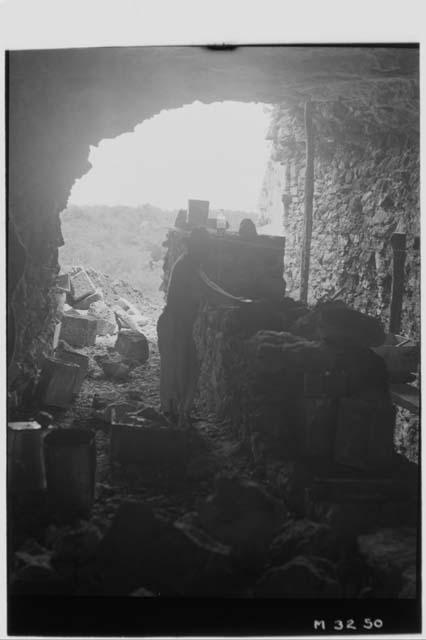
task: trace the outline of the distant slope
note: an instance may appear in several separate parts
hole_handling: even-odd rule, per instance
[[[139,207],[111,206],[70,206],[61,213],[62,228],[65,244],[59,251],[59,262],[64,269],[73,265],[81,265],[109,275],[117,279],[125,280],[151,298],[162,298],[159,288],[162,276],[162,260],[165,250],[162,244],[166,238],[168,228],[173,226],[178,211],[166,211],[149,204],[145,204]],[[246,217],[250,217],[256,222],[256,214],[239,211],[225,211],[224,212],[232,229],[237,229],[241,220]],[[210,216],[215,217],[216,211],[212,210]]]
[[[147,295],[161,295],[158,291],[161,281],[163,248],[161,243],[165,240],[168,228],[174,223],[177,211],[164,211],[149,204],[135,208],[120,206],[89,206],[83,207],[71,206],[61,213],[62,228],[65,244],[60,250],[59,258],[61,266],[82,265],[127,281]],[[151,268],[149,264],[154,257]]]

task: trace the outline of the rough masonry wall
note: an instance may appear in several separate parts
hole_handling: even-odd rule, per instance
[[[344,289],[339,296],[356,309],[381,317],[384,325],[388,329],[392,281],[392,251],[389,240],[396,230],[407,234],[407,250],[405,268],[405,285],[400,332],[416,340],[420,340],[420,256],[419,245],[420,225],[418,104],[415,92],[408,86],[403,97],[404,87],[396,85],[390,93],[383,95],[383,91],[369,94],[361,107],[357,100],[348,105],[341,101],[314,104],[315,150],[315,174],[309,293],[310,302]],[[285,276],[288,295],[299,299],[301,247],[304,230],[304,198],[305,154],[303,104],[276,107],[270,134],[273,146],[265,177],[260,203],[265,221],[272,232],[283,228],[286,239]],[[419,419],[405,410],[398,409],[395,437],[396,448],[414,462],[418,461]]]
[[[359,93],[360,79],[366,84],[385,78],[387,83],[396,76],[416,85],[418,72],[418,52],[415,48],[323,47],[239,47],[234,51],[213,52],[201,47],[130,47],[123,48],[23,51],[12,51],[7,56],[8,100],[8,233],[13,236],[13,225],[27,259],[25,264],[20,252],[8,251],[8,354],[14,353],[14,365],[9,371],[8,388],[22,390],[37,374],[39,359],[50,349],[54,311],[50,292],[58,267],[58,249],[62,242],[59,214],[65,208],[73,182],[89,170],[88,157],[90,145],[133,129],[136,125],[164,109],[180,107],[198,100],[208,103],[222,100],[257,101],[277,105],[290,93],[338,93],[349,97]],[[324,84],[324,68],[328,71],[329,85]]]
[[[388,323],[392,276],[392,251],[389,240],[395,230],[407,232],[407,254],[405,272],[405,290],[402,319],[402,331],[415,338],[420,336],[420,256],[417,244],[420,231],[419,190],[419,159],[418,136],[403,127],[395,134],[388,131],[369,137],[360,134],[350,138],[345,128],[352,129],[358,117],[361,129],[366,126],[365,113],[355,114],[344,110],[338,117],[320,104],[314,107],[317,111],[315,126],[316,149],[313,226],[309,283],[309,299],[311,303],[322,296],[334,293],[343,287],[342,298],[355,308],[381,317]],[[304,228],[304,197],[305,153],[302,109],[294,110],[282,107],[275,112],[273,154],[267,169],[261,203],[266,218],[276,226],[280,220],[286,239],[285,277],[288,295],[299,297],[301,247]]]
[[[210,249],[203,262],[203,269],[210,279],[232,295],[253,299],[270,299],[276,291],[281,298],[284,292],[283,270],[285,242],[283,238],[260,235],[253,239],[249,240],[242,239],[238,233],[227,231],[223,236],[219,235],[214,231],[210,231]],[[163,244],[167,249],[163,266],[163,280],[161,288],[166,293],[172,269],[176,261],[186,250],[186,241],[189,236],[189,231],[174,228],[169,230],[167,238]]]
[[[198,404],[207,412],[228,423],[239,438],[251,447],[254,454],[258,442],[268,443],[269,452],[282,459],[293,459],[302,447],[305,416],[303,405],[303,375],[293,370],[269,373],[256,367],[253,347],[249,340],[260,330],[277,330],[275,314],[264,312],[255,315],[246,309],[205,306],[199,313],[194,329],[194,335],[201,362]]]

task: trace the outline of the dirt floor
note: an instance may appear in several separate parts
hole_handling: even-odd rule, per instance
[[[109,380],[95,358],[115,353],[116,334],[96,338],[96,345],[80,350],[89,357],[89,372],[76,399],[68,410],[49,409],[54,427],[77,427],[94,433],[96,452],[96,476],[94,504],[86,519],[59,520],[49,507],[46,492],[23,495],[10,493],[8,500],[8,553],[9,583],[12,594],[62,593],[76,595],[110,594],[152,596],[164,591],[168,595],[257,595],[263,597],[390,597],[413,598],[416,592],[416,483],[409,481],[407,492],[396,497],[386,512],[386,499],[358,504],[325,505],[326,514],[311,520],[285,502],[272,464],[270,473],[255,462],[252,451],[234,436],[231,427],[196,409],[192,428],[185,434],[185,454],[182,459],[170,446],[173,473],[156,459],[119,463],[111,454],[111,405],[124,402],[159,411],[160,358],[156,341],[156,323],[163,306],[162,296],[148,299],[127,284],[88,269],[89,275],[102,290],[106,304],[112,306],[123,296],[147,318],[143,331],[149,342],[150,357],[146,363],[132,368],[124,380]],[[415,465],[404,462],[402,470],[409,466],[409,476],[416,476]],[[278,461],[279,474],[286,471]],[[288,478],[298,476],[290,469]],[[108,574],[99,578],[99,570]]]
[[[187,482],[181,482],[179,486],[168,487],[166,496],[158,485],[148,486],[144,470],[133,464],[118,472],[110,461],[109,442],[109,423],[101,418],[103,410],[93,410],[92,405],[95,394],[102,404],[136,400],[148,407],[159,409],[159,379],[160,359],[156,343],[150,340],[150,357],[148,362],[130,372],[129,379],[123,382],[108,380],[93,359],[93,355],[102,354],[113,348],[115,338],[98,338],[96,347],[84,350],[91,358],[91,368],[74,406],[56,419],[57,426],[82,426],[95,430],[96,434],[97,466],[96,499],[93,511],[93,522],[103,528],[114,515],[115,508],[123,498],[145,498],[174,516],[193,510],[198,499],[210,492],[214,475],[220,470],[241,472],[249,475],[254,472],[254,467],[238,442],[233,439],[226,425],[215,423],[212,417],[194,414],[195,419],[192,440],[192,456],[186,474]]]
[[[126,499],[142,501],[171,522],[188,513],[196,512],[200,504],[213,490],[214,477],[220,472],[236,474],[241,478],[252,478],[256,472],[251,456],[240,444],[226,425],[215,422],[213,416],[202,415],[195,410],[193,427],[188,435],[189,449],[188,463],[172,479],[148,473],[142,464],[119,464],[112,461],[110,453],[110,405],[119,402],[132,402],[159,410],[159,382],[160,360],[156,339],[156,322],[162,308],[161,298],[149,300],[123,282],[88,271],[97,286],[101,286],[107,303],[112,304],[120,297],[125,297],[149,319],[143,330],[149,342],[150,357],[146,363],[131,370],[127,379],[120,381],[108,379],[95,360],[95,356],[114,353],[115,335],[96,338],[96,346],[79,350],[90,358],[89,372],[72,406],[65,410],[50,408],[53,426],[63,428],[78,427],[95,432],[96,456],[96,475],[95,498],[90,518],[64,523],[53,522],[45,510],[45,504],[32,501],[31,506],[13,497],[9,500],[12,516],[13,530],[9,535],[9,562],[12,591],[26,593],[49,584],[51,567],[58,568],[57,556],[62,554],[63,541],[81,533],[90,548],[90,536],[93,532],[93,544],[97,544],[109,529],[119,507]],[[64,573],[61,566],[59,572],[67,583],[64,588],[76,594],[97,592],[87,568],[80,567],[76,573],[74,566],[70,583],[69,569]]]

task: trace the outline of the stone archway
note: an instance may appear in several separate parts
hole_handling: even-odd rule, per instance
[[[196,100],[206,103],[222,100],[253,101],[276,104],[289,99],[300,99],[305,95],[327,98],[341,96],[351,97],[364,86],[379,80],[417,79],[418,51],[409,48],[319,47],[264,47],[239,47],[233,50],[211,50],[201,47],[142,47],[8,52],[8,208],[10,241],[9,248],[9,308],[13,305],[15,320],[9,323],[15,330],[9,331],[16,362],[20,363],[22,380],[32,379],[37,369],[37,363],[49,344],[52,328],[52,306],[49,296],[49,288],[58,268],[58,248],[63,242],[58,214],[65,206],[73,182],[86,172],[89,146],[132,129],[139,123],[164,109],[176,108]],[[13,249],[13,241],[23,247],[20,252]]]

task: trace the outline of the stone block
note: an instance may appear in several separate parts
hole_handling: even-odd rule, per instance
[[[130,370],[130,366],[123,362],[120,355],[116,354],[114,357],[110,358],[107,356],[94,356],[94,358],[97,363],[102,369],[106,377],[117,380],[127,380]]]
[[[147,338],[143,334],[135,332],[131,330],[121,329],[118,334],[117,339],[115,344],[115,348],[123,357],[136,360],[139,362],[143,363],[147,361],[149,357],[149,347]]]
[[[53,521],[66,524],[74,521],[77,516],[88,519],[93,505],[95,487],[96,463],[95,433],[86,427],[60,428],[49,430],[44,439],[44,454],[46,466],[46,473],[49,511]],[[74,367],[77,365],[66,365],[61,362],[62,366]]]
[[[113,412],[112,419],[110,441],[110,452],[111,460],[124,464],[137,463],[150,475],[159,471],[171,475],[184,473],[187,462],[187,437],[185,432],[174,428],[148,424],[141,426],[137,426],[129,424],[117,423]]]
[[[292,519],[287,521],[281,529],[279,534],[272,542],[269,555],[271,565],[276,566],[281,565],[299,555],[308,554],[329,558],[336,562],[339,560],[340,552],[338,537],[329,525],[304,518],[302,519]]]
[[[91,303],[89,307],[89,314],[95,318],[97,322],[97,335],[103,336],[114,334],[117,330],[117,323],[115,317],[114,311],[103,302],[103,300],[99,300]]]
[[[130,329],[135,332],[139,333],[142,326],[146,325],[148,323],[148,319],[143,316],[136,316],[132,314],[128,313],[121,307],[117,304],[112,307],[112,310],[114,314],[119,328],[125,328]]]
[[[162,519],[145,503],[127,500],[120,505],[111,527],[99,545],[96,556],[96,564],[101,582],[102,593],[113,595],[128,595],[143,584],[145,588],[159,595],[172,596],[205,596],[210,595],[223,596],[232,594],[232,572],[229,549],[217,543],[195,528],[183,522],[170,523]]]
[[[119,306],[130,315],[139,316],[140,314],[139,310],[130,302],[124,298],[119,298],[118,302],[117,300],[117,305]]]
[[[99,409],[103,409],[103,419],[110,424],[114,421],[114,422],[119,424],[126,423],[125,416],[129,414],[134,414],[138,411],[139,416],[140,404],[124,402],[120,401],[108,403],[106,406],[98,406],[103,402],[96,396],[95,396],[97,399],[96,405]]]
[[[76,377],[74,389],[74,394],[76,394],[80,391],[83,381],[87,374],[89,369],[89,357],[77,351],[62,346],[55,352],[55,357],[63,362],[69,363],[77,365],[79,369]]]
[[[259,235],[250,242],[242,240],[238,233],[227,231],[225,235],[220,235],[210,232],[211,249],[203,267],[207,276],[231,294],[252,299],[270,299],[272,286],[272,298],[279,291],[280,296],[284,295],[283,269],[285,241],[283,237]],[[173,230],[169,237],[170,243],[168,254],[170,265],[182,252],[184,247],[182,240],[187,236],[186,232],[179,230]],[[168,267],[165,271],[164,289],[166,289],[170,272]]]
[[[209,201],[189,199],[188,202],[188,225],[198,227],[205,226],[208,218],[209,210]]]
[[[88,310],[91,304],[98,301],[103,300],[103,295],[102,291],[98,289],[95,292],[88,295],[73,304],[73,308],[80,310]]]
[[[78,302],[84,298],[90,295],[95,293],[96,289],[92,281],[87,274],[85,270],[81,269],[71,276],[71,292],[72,298],[74,302]]]
[[[65,313],[62,318],[62,326],[60,334],[60,338],[69,344],[76,347],[94,346],[95,344],[97,332],[97,320],[93,316],[80,314],[71,311]]]
[[[256,588],[256,596],[261,597],[306,598],[336,598],[341,597],[342,591],[337,579],[334,565],[324,558],[313,556],[297,556],[286,564],[280,567],[273,567],[264,574],[259,581]]]
[[[73,400],[77,377],[79,373],[79,369],[78,365],[61,361],[55,358],[50,358],[46,357],[36,392],[41,401],[44,405],[65,408],[69,407]]]
[[[67,272],[66,274],[61,274],[57,276],[56,281],[56,288],[63,291],[67,293],[71,291],[71,283],[70,276]]]
[[[141,328],[149,322],[149,318],[142,315],[137,307],[124,298],[120,298],[114,306],[113,310],[117,317],[117,320],[121,326],[132,329],[133,330],[139,332]]]
[[[66,292],[61,290],[62,289],[56,289],[54,294],[56,306],[56,316],[59,320],[61,317],[64,312],[64,308],[66,303],[66,296],[67,296]]]

